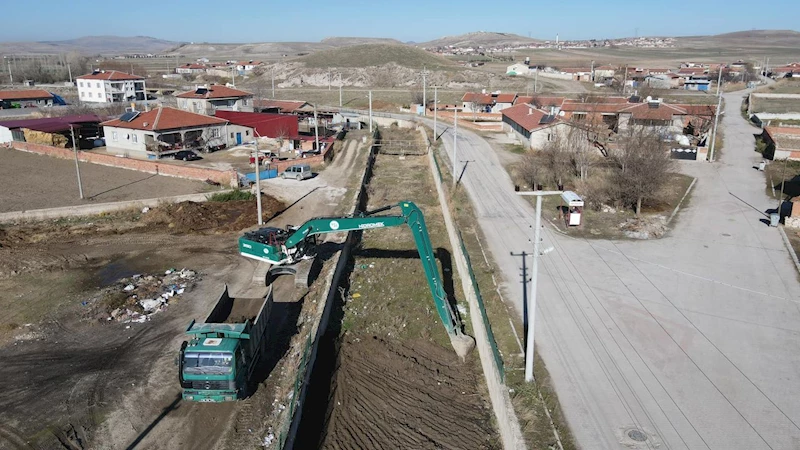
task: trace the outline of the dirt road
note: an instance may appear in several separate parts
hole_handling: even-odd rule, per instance
[[[4,212],[87,204],[93,202],[107,202],[142,199],[189,194],[207,191],[212,187],[202,182],[149,174],[136,171],[86,163],[80,164],[85,200],[81,200],[79,196],[75,166],[73,161],[43,156],[12,149],[0,148],[0,180],[4,180],[4,186],[0,193],[0,212]]]

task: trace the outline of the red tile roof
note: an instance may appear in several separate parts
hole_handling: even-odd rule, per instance
[[[561,110],[566,112],[603,113],[618,113],[621,109],[625,107],[625,104],[601,103],[585,103],[565,101],[561,106]]]
[[[543,108],[552,106],[556,106],[561,107],[565,100],[565,97],[546,96],[533,96],[532,100],[532,104],[540,108]]]
[[[498,103],[513,103],[517,95],[514,93],[510,93],[502,94],[503,93],[496,95],[495,101]]]
[[[128,74],[123,72],[121,72],[114,70],[109,71],[100,71],[89,74],[76,77],[76,79],[103,80],[115,81],[134,80],[144,80],[145,78],[140,76]]]
[[[233,98],[252,96],[254,94],[222,85],[211,85],[206,88],[200,87],[193,91],[186,92],[176,95],[176,97],[181,98],[208,99]]]
[[[562,122],[557,116],[553,122],[546,124],[542,124],[540,123],[543,117],[549,114],[548,112],[537,109],[529,105],[521,104],[502,110],[501,114],[530,132],[534,130],[551,126]]]
[[[218,118],[189,112],[169,107],[161,107],[150,111],[141,113],[129,122],[116,119],[104,122],[101,125],[105,126],[132,129],[152,131],[163,131],[183,128],[225,124],[229,121]]]
[[[514,105],[526,104],[530,104],[533,101],[534,97],[532,96],[521,95],[517,95],[517,96],[514,102]]]
[[[469,92],[464,94],[462,98],[462,102],[469,103],[475,103],[481,105],[489,105],[493,103],[493,99],[491,94],[475,93]]]
[[[764,128],[764,132],[768,134],[775,143],[778,150],[785,150],[800,151],[800,128],[792,127],[781,127],[769,126]]]
[[[672,105],[664,103],[649,103],[645,102],[626,107],[620,110],[620,113],[630,113],[633,119],[644,120],[671,120],[674,115],[686,115],[686,111],[681,108],[677,105]]]
[[[196,63],[188,63],[179,67],[179,68],[186,69],[205,69],[208,67],[204,65]]]
[[[12,90],[0,91],[0,100],[4,100],[8,101],[13,100],[21,100],[44,99],[52,99],[53,95],[47,91],[39,89],[33,90]]]
[[[255,100],[255,106],[259,108],[276,109],[284,113],[290,113],[294,112],[298,110],[307,104],[307,102],[301,101],[292,101],[270,100]]]

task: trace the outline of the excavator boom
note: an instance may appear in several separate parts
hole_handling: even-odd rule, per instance
[[[352,217],[334,217],[314,218],[295,228],[291,228],[287,231],[274,228],[263,228],[251,233],[247,233],[239,239],[239,250],[243,256],[278,265],[292,264],[313,255],[314,235],[359,230],[366,230],[407,225],[411,230],[436,307],[439,316],[449,335],[461,334],[459,323],[447,298],[435,259],[434,253],[422,211],[412,202],[405,201],[397,204]],[[392,208],[400,208],[401,215],[375,215]]]

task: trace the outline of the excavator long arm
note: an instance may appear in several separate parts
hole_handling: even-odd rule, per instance
[[[273,229],[269,229],[271,233],[258,231],[254,233],[249,233],[239,239],[239,249],[243,256],[269,262],[276,265],[292,264],[304,258],[311,250],[307,244],[313,235],[371,229],[408,225],[414,238],[427,280],[439,316],[449,335],[461,334],[459,323],[448,301],[435,259],[434,253],[422,211],[412,202],[404,202],[352,217],[332,217],[311,219],[290,232],[291,234],[281,236]],[[374,215],[396,207],[401,210],[401,215]]]

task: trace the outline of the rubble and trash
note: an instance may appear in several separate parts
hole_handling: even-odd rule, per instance
[[[120,279],[113,285],[102,290],[95,298],[82,302],[85,305],[90,303],[93,307],[90,316],[101,320],[128,323],[144,323],[150,320],[151,316],[165,310],[169,304],[185,293],[187,289],[191,289],[198,280],[197,272],[186,268],[179,270],[170,268],[161,274],[136,274],[129,278]]]
[[[628,219],[619,225],[625,236],[635,239],[650,239],[663,237],[667,230],[666,216],[657,215],[656,216],[633,218]]]

